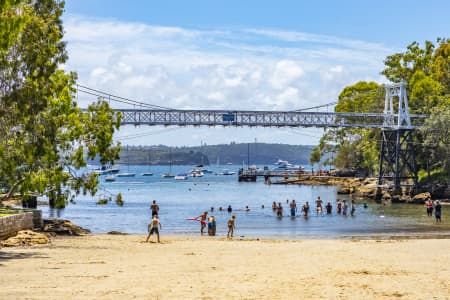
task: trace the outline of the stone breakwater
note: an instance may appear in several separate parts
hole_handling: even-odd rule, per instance
[[[306,176],[298,178],[290,178],[278,181],[272,184],[287,184],[310,185],[335,185],[340,187],[337,194],[350,195],[363,198],[375,199],[381,201],[389,201],[397,203],[423,203],[429,199],[439,199],[448,201],[449,195],[445,192],[437,197],[428,191],[414,194],[411,189],[401,189],[403,190],[395,195],[391,190],[378,187],[376,178],[365,178],[343,177],[321,176]]]
[[[41,228],[42,226],[42,215],[40,210],[34,210],[32,211],[28,211],[14,215],[2,217],[0,217],[0,240],[6,239],[10,237],[15,236],[19,231],[28,229]]]

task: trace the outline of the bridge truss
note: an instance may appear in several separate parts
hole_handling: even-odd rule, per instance
[[[393,128],[393,125],[385,123],[387,115],[380,113],[341,113],[319,112],[291,111],[238,111],[216,110],[172,110],[150,109],[116,109],[123,115],[122,125],[149,125],[153,126],[157,125],[170,126],[239,126],[262,127],[309,127],[352,128]],[[410,115],[412,124],[407,128],[415,129],[421,126],[425,117],[421,115]],[[396,119],[396,115],[392,118]]]

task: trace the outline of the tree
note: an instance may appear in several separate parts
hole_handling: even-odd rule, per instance
[[[438,170],[442,174],[444,178],[450,178],[450,105],[443,107],[436,107],[432,109],[430,117],[425,121],[425,126],[421,129],[425,137],[424,144],[428,154],[428,162],[432,169]]]
[[[91,159],[99,155],[102,164],[114,163],[118,156],[120,145],[113,145],[112,137],[114,132],[120,125],[121,116],[113,111],[105,101],[101,100],[89,106],[86,111],[82,111],[74,100],[76,73],[67,73],[59,67],[67,61],[61,17],[65,2],[53,0],[10,0],[2,3],[2,22],[14,24],[12,32],[1,28],[1,34],[8,42],[1,44],[0,61],[0,110],[1,114],[0,161],[0,183],[8,189],[7,198],[17,192],[24,196],[34,192],[48,195],[51,207],[62,207],[79,192],[95,194],[98,181],[96,174],[84,174],[79,170],[86,166],[86,156]]]
[[[315,163],[320,163],[321,157],[320,149],[319,147],[315,147],[311,153],[310,158],[310,164],[312,167],[313,168]],[[313,171],[315,169],[312,169],[312,173]]]

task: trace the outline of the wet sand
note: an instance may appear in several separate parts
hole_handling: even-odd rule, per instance
[[[162,243],[143,243],[145,236],[90,235],[76,238],[55,238],[51,245],[22,248],[0,248],[0,299],[206,299],[394,299],[450,299],[450,239],[365,240],[246,240],[237,238],[230,240],[219,237],[162,237]]]

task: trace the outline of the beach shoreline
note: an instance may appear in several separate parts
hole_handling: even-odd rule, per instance
[[[266,238],[254,239],[239,238],[161,235],[161,243],[156,243],[156,237],[152,236],[150,243],[144,243],[145,235],[120,235],[95,234],[77,237],[55,237],[49,245],[0,249],[0,299],[194,299],[293,299],[322,298],[345,299],[390,299],[394,298],[417,299],[447,299],[450,294],[450,239],[366,239],[343,240],[287,239],[283,240]]]

